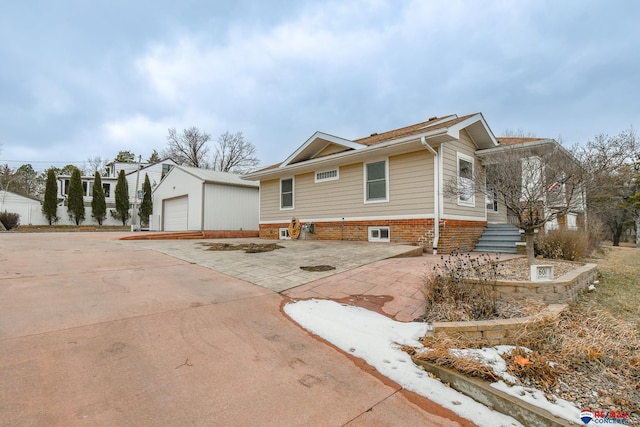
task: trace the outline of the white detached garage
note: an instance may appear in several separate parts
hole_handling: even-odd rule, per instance
[[[259,212],[259,185],[254,182],[242,180],[240,176],[236,174],[183,166],[174,166],[165,176],[153,191],[153,212],[150,223],[150,229],[156,231],[201,231],[224,230],[258,230]]]

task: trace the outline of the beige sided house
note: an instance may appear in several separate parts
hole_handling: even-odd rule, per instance
[[[475,156],[477,150],[496,147],[498,143],[482,115],[478,113],[459,117],[455,115],[432,118],[424,122],[355,140],[350,140],[320,132],[313,135],[281,163],[246,175],[245,179],[260,181],[260,237],[265,238],[288,238],[292,220],[301,225],[301,237],[313,239],[357,240],[383,242],[405,242],[423,245],[426,249],[446,253],[454,249],[472,250],[487,224],[486,200],[470,191],[474,168],[482,167]],[[459,185],[458,198],[445,197],[443,188],[446,182],[457,177]]]

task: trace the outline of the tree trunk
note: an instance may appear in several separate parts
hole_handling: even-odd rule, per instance
[[[637,215],[635,219],[635,224],[636,238],[635,242],[636,246],[636,248],[640,248],[640,215]]]
[[[621,226],[616,226],[614,229],[612,238],[613,244],[613,246],[619,246],[621,237],[623,232],[623,227]]]
[[[533,230],[529,231],[525,230],[524,237],[525,235],[526,249],[527,261],[529,266],[534,265],[535,263],[534,239],[535,234],[534,234]]]

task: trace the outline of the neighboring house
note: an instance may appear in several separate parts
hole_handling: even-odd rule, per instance
[[[19,220],[21,225],[41,225],[48,224],[42,212],[42,206],[40,201],[11,192],[0,190],[0,212],[16,213],[20,216]]]
[[[225,230],[258,230],[259,184],[246,181],[236,174],[191,167],[175,166],[160,182],[152,193],[153,211],[150,222],[150,230],[159,231],[202,231]]]
[[[108,176],[101,176],[101,181],[104,192],[107,209],[107,216],[102,224],[107,225],[122,225],[122,222],[111,217],[109,211],[115,208],[115,190],[120,170],[124,170],[129,192],[129,197],[132,207],[135,203],[139,206],[140,200],[135,200],[136,194],[136,190],[142,190],[146,173],[149,177],[152,189],[156,187],[165,174],[176,164],[173,160],[167,159],[160,162],[151,164],[145,163],[133,163],[115,162],[109,163],[107,166]],[[91,204],[93,191],[94,175],[81,177],[83,188],[86,211],[86,216],[85,223],[93,223],[94,221],[91,215]],[[61,175],[57,177],[58,183],[58,197],[63,200],[63,206],[66,206],[66,202],[70,181],[70,176]],[[58,214],[61,219],[62,224],[67,217],[66,211]]]
[[[244,179],[260,181],[260,236],[264,238],[286,237],[292,218],[302,224],[307,238],[412,243],[445,253],[454,249],[471,250],[487,224],[486,204],[468,189],[467,181],[472,180],[475,167],[481,167],[475,156],[477,150],[496,147],[498,143],[481,113],[459,116],[435,117],[417,124],[355,140],[350,140],[320,132],[315,133],[281,163],[246,175]],[[456,198],[444,197],[444,182],[457,177],[461,190]]]

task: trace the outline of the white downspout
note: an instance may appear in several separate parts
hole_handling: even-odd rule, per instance
[[[433,154],[434,158],[434,229],[433,250],[433,254],[437,254],[439,237],[440,208],[440,199],[439,195],[440,187],[440,177],[441,175],[439,167],[440,164],[437,152],[426,142],[426,138],[422,135],[421,142],[424,147]]]

